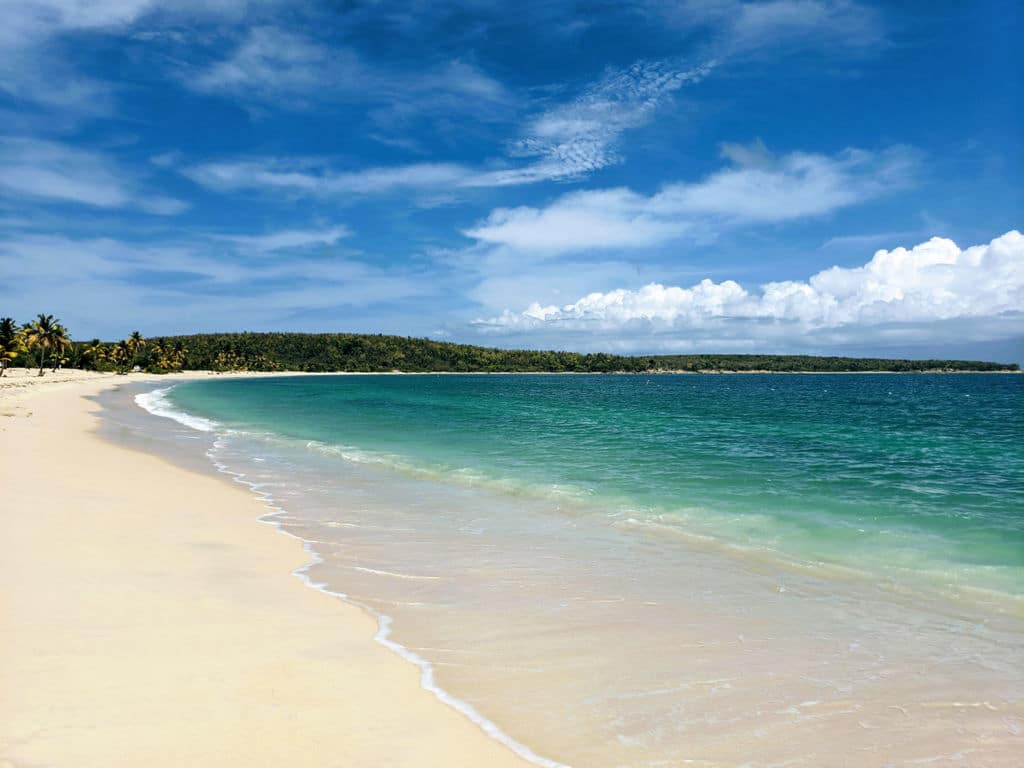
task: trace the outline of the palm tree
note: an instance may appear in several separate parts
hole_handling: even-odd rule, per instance
[[[17,324],[11,317],[0,318],[0,344],[7,346],[14,342],[19,334],[19,329]]]
[[[11,341],[7,342],[0,340],[0,377],[2,377],[7,367],[18,355],[21,350],[20,338],[14,337]]]
[[[98,370],[98,365],[106,356],[106,348],[99,339],[95,338],[90,341],[82,352],[82,359],[88,362],[88,365],[94,370]]]
[[[128,340],[122,340],[112,347],[108,357],[113,361],[118,368],[120,373],[126,373],[128,364],[132,357],[132,351]]]
[[[139,351],[146,346],[146,339],[142,336],[138,330],[132,332],[127,341],[128,346],[131,356],[132,367],[137,366],[137,359]]]
[[[175,369],[181,369],[185,362],[188,350],[180,339],[174,343],[172,362],[172,367]]]
[[[148,368],[160,370],[167,368],[167,353],[161,341],[152,341],[149,345]]]
[[[23,337],[26,344],[30,349],[39,348],[39,376],[43,376],[48,351],[60,352],[67,348],[71,343],[66,329],[51,315],[40,313],[35,321],[27,324],[23,330]]]
[[[56,371],[58,367],[62,367],[69,362],[69,357],[65,354],[69,349],[73,350],[73,345],[66,327],[57,321],[54,329],[55,335],[64,341],[54,346],[54,353],[51,360],[52,366],[52,372]]]

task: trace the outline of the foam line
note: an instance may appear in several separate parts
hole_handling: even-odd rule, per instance
[[[219,434],[206,454],[216,469],[249,489],[271,512],[257,518],[258,522],[271,525],[279,532],[302,542],[304,550],[310,557],[309,562],[290,572],[307,586],[330,595],[365,611],[376,619],[378,628],[373,640],[420,668],[420,686],[435,696],[438,700],[466,717],[487,735],[527,761],[543,768],[572,768],[568,765],[539,755],[526,745],[514,739],[470,704],[454,696],[435,683],[433,665],[426,659],[391,638],[393,618],[341,592],[330,589],[326,583],[313,581],[308,572],[323,561],[322,556],[314,550],[311,543],[285,529],[278,518],[287,514],[268,491],[262,489],[259,484],[247,480],[245,474],[231,469],[216,458],[216,452],[223,444],[224,436]],[[166,396],[171,386],[134,396],[136,404],[151,414],[172,419],[184,425],[202,432],[216,432],[220,425],[216,422],[179,411],[171,406]]]
[[[160,388],[148,392],[137,394],[134,399],[137,405],[154,415],[171,419],[190,428],[204,432],[213,432],[220,426],[217,422],[183,412],[178,410],[173,407],[167,397],[167,393],[172,389],[173,385],[168,387]]]

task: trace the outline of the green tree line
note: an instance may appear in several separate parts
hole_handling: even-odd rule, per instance
[[[126,372],[135,369],[158,373],[191,370],[238,371],[363,372],[516,372],[603,373],[755,371],[796,372],[847,372],[870,371],[912,372],[935,371],[1017,371],[1019,365],[977,361],[824,357],[800,355],[681,355],[627,356],[598,353],[587,354],[561,351],[510,350],[444,342],[430,339],[373,334],[235,333],[183,335],[146,338],[136,331],[119,341],[73,341],[64,326],[51,315],[42,315],[21,326],[10,318],[0,318],[0,369],[12,365],[38,367],[41,376],[48,367],[69,366],[104,371]]]

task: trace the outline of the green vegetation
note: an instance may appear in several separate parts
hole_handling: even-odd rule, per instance
[[[630,357],[602,353],[590,354],[550,351],[506,350],[395,336],[355,334],[232,333],[151,338],[148,346],[132,353],[144,369],[159,372],[178,370],[252,371],[302,371],[319,372],[340,371],[383,372],[395,370],[422,372],[617,372],[686,371],[768,371],[791,372],[972,370],[977,371],[1017,370],[1019,366],[975,361],[934,360],[917,361],[828,357],[756,355],[682,355]]]
[[[917,360],[796,355],[667,355],[651,358],[655,363],[653,369],[701,372],[710,371],[832,372],[868,372],[873,371],[896,372],[954,371],[972,371],[983,372],[1020,370],[1020,365],[977,361],[931,359]]]
[[[72,365],[96,370],[126,372],[135,368],[161,374],[184,370],[244,371],[467,372],[643,373],[681,371],[698,373],[725,371],[828,372],[1018,371],[1019,365],[957,360],[909,360],[781,355],[689,355],[625,356],[600,353],[588,354],[554,351],[507,350],[396,336],[360,334],[246,333],[208,334],[144,338],[137,330],[120,342],[70,342],[66,330],[50,315],[40,315],[37,320],[19,329],[8,317],[0,321],[0,359],[15,365],[39,365],[42,372],[48,359],[52,365]]]
[[[54,369],[65,363],[66,359],[63,355],[72,345],[68,332],[60,322],[51,315],[40,313],[36,320],[24,325],[20,335],[23,344],[28,350],[37,350],[37,359],[39,367],[39,376],[43,376],[48,356]]]
[[[23,351],[23,343],[18,326],[11,317],[0,318],[0,376],[3,376],[7,367],[16,360]]]

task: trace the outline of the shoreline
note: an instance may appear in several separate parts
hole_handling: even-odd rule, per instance
[[[917,667],[943,649],[942,629],[920,634],[902,620],[902,597],[827,588],[829,611],[843,605],[854,618],[867,603],[873,608],[821,638],[804,620],[818,613],[819,577],[761,568],[757,561],[740,572],[717,552],[698,547],[685,558],[654,556],[646,563],[661,575],[633,594],[606,553],[631,551],[633,532],[609,532],[607,552],[589,535],[580,539],[582,561],[608,563],[607,576],[593,580],[571,567],[548,569],[568,551],[547,534],[493,568],[518,574],[516,563],[549,563],[499,599],[502,617],[523,633],[513,644],[492,635],[488,607],[477,613],[472,600],[436,617],[448,593],[431,593],[432,578],[459,574],[459,544],[403,524],[418,509],[447,509],[464,539],[462,589],[495,598],[476,577],[475,552],[502,542],[500,530],[479,539],[476,505],[384,474],[361,485],[354,472],[324,501],[280,495],[271,467],[277,454],[223,449],[223,435],[204,439],[185,422],[167,433],[138,396],[211,374],[118,376],[64,371],[42,380],[0,380],[0,414],[17,408],[25,418],[0,418],[0,442],[19,477],[4,480],[15,515],[0,524],[1,540],[17,544],[0,558],[0,590],[24,604],[48,600],[31,622],[33,606],[10,602],[13,632],[0,624],[0,768],[42,764],[131,765],[160,751],[180,762],[231,766],[273,764],[319,765],[326,761],[309,744],[338,744],[339,765],[548,765],[632,765],[646,737],[647,695],[676,696],[687,723],[713,717],[680,741],[652,735],[650,758],[701,758],[719,764],[736,764],[768,748],[755,734],[781,728],[773,757],[817,756],[818,728],[827,728],[848,750],[876,748],[918,760],[973,744],[950,734],[969,727],[995,765],[1014,740],[998,723],[1020,723],[1019,696],[967,662],[991,651],[979,635],[947,684],[917,685]],[[630,671],[603,708],[578,668],[601,668],[615,658]],[[96,566],[121,574],[98,589],[109,598],[97,621],[66,620],[93,591]],[[297,660],[306,677],[280,674],[270,686],[250,669],[294,662],[290,644],[315,644]],[[570,610],[581,615],[567,624],[546,619],[559,604],[559,584],[572,584]],[[79,740],[128,731],[128,757]],[[219,759],[224,733],[195,736],[196,720],[230,730],[232,760]],[[153,651],[147,641],[154,632],[185,632],[190,642]],[[285,571],[333,599],[299,597]],[[900,630],[902,642],[872,640],[872,626]],[[67,568],[82,543],[104,555]],[[296,540],[275,547],[255,519]],[[925,613],[953,626],[975,620],[941,610]],[[704,692],[704,684],[729,678],[742,662],[743,680]],[[886,657],[883,686],[862,663]],[[643,537],[646,545],[677,552],[673,540]],[[611,646],[602,645],[606,627],[624,627]],[[65,751],[50,759],[51,732],[61,739]],[[152,742],[137,726],[183,743]],[[381,668],[400,682],[378,691]],[[163,707],[158,726],[148,720],[156,699]],[[823,720],[809,731],[803,705]],[[688,594],[650,587],[694,584]],[[122,625],[144,620],[153,628],[129,632]],[[24,691],[34,717],[8,691]],[[267,599],[274,604],[257,619],[252,608]],[[303,374],[248,374],[249,378],[290,376],[298,383]],[[368,491],[385,496],[368,505],[358,500]],[[702,598],[710,589],[719,595],[711,611]],[[762,711],[764,689],[779,706]],[[222,655],[232,662],[226,694]],[[508,529],[516,534],[542,531],[528,525]],[[439,559],[456,567],[450,574],[432,564]],[[1018,631],[1003,621],[988,632]],[[849,711],[845,688],[859,691]],[[260,751],[238,752],[262,737]],[[899,724],[889,721],[892,708],[904,712]],[[929,752],[913,746],[928,733]],[[215,636],[195,642],[210,624]],[[288,624],[268,640],[274,623]],[[206,738],[207,751],[188,748]],[[689,649],[677,659],[667,648]],[[411,740],[432,759],[415,754]]]
[[[722,591],[714,611],[690,598],[651,593],[649,581],[641,594],[623,595],[624,579],[574,581],[571,568],[564,573],[551,565],[550,553],[529,546],[500,567],[491,561],[489,567],[517,574],[516,563],[548,562],[543,571],[553,577],[538,576],[550,589],[541,589],[535,597],[515,589],[504,593],[498,601],[503,616],[515,616],[511,626],[534,629],[507,646],[488,635],[486,619],[477,626],[486,628],[480,634],[466,635],[488,612],[476,613],[476,607],[460,614],[454,604],[446,617],[436,612],[444,599],[429,591],[434,578],[471,587],[475,581],[458,578],[459,551],[445,536],[435,540],[411,521],[407,529],[402,511],[390,518],[387,510],[417,510],[417,499],[430,499],[421,509],[459,509],[455,497],[413,484],[388,496],[386,503],[369,505],[366,510],[347,510],[339,501],[360,486],[348,476],[345,491],[332,497],[335,504],[318,504],[315,498],[290,501],[290,494],[278,495],[276,488],[310,485],[310,475],[290,477],[283,484],[260,462],[282,460],[298,468],[302,462],[250,444],[248,451],[243,444],[241,450],[212,453],[226,466],[241,473],[289,510],[281,523],[308,542],[324,560],[311,571],[312,578],[352,595],[394,618],[397,639],[436,663],[441,686],[470,701],[484,701],[489,691],[502,692],[502,698],[482,708],[521,740],[534,746],[543,754],[558,755],[579,765],[609,765],[642,764],[625,758],[625,753],[639,748],[642,730],[632,731],[628,724],[646,705],[621,704],[639,694],[672,695],[659,681],[693,673],[677,671],[695,663],[712,665],[716,673],[682,679],[689,685],[728,679],[742,662],[745,681],[728,686],[736,692],[713,691],[717,698],[694,705],[692,697],[684,695],[677,706],[697,708],[692,714],[699,719],[702,711],[720,719],[730,710],[725,698],[744,701],[740,709],[764,705],[761,690],[773,690],[772,701],[819,707],[810,719],[828,718],[830,731],[848,750],[884,747],[913,760],[942,758],[940,752],[966,747],[967,741],[942,735],[943,730],[957,729],[969,717],[971,727],[990,740],[987,751],[994,761],[1006,746],[990,712],[1003,711],[1015,698],[1002,699],[999,686],[973,679],[966,666],[957,667],[955,684],[916,688],[913,668],[942,648],[941,632],[914,633],[914,619],[903,625],[902,597],[875,599],[861,592],[827,589],[830,610],[846,604],[845,615],[857,615],[864,604],[875,606],[843,630],[832,624],[838,646],[826,654],[817,643],[832,641],[803,628],[803,617],[820,615],[813,599],[821,584],[788,572],[777,575],[754,566],[749,576],[733,581],[736,570],[714,553],[695,553],[701,566],[675,568],[671,563],[696,562],[690,558],[656,557],[647,566],[662,563],[666,571],[653,583],[705,585],[694,590],[698,596],[710,588]],[[655,605],[672,605],[671,617],[697,617],[702,630],[694,637],[686,626],[662,626],[663,631],[648,636],[644,630],[623,633],[618,639],[630,659],[660,659],[645,673],[641,666],[621,658],[612,668],[630,670],[623,688],[617,690],[610,711],[622,725],[610,730],[594,724],[610,721],[596,714],[590,720],[555,702],[572,702],[602,709],[589,698],[595,691],[574,685],[580,679],[566,669],[598,668],[617,656],[616,646],[604,646],[599,635],[606,623],[623,621],[633,627],[647,627],[651,609]],[[731,765],[765,749],[740,725],[719,732],[714,726],[693,730],[685,740],[664,744],[678,758],[700,755]],[[614,609],[593,608],[592,621],[581,622],[578,633],[564,631],[565,624],[547,622],[543,617],[556,606],[545,604],[543,596],[560,593],[557,585],[572,582],[573,606],[615,604]],[[800,739],[802,712],[781,707],[758,714],[746,727],[758,729],[793,728],[793,734],[784,743]],[[473,526],[449,525],[450,531],[468,531],[469,560],[463,559],[471,571],[476,568],[475,550],[488,551],[502,536],[476,538],[477,514],[468,506],[461,522],[472,521]],[[741,647],[754,648],[788,637],[758,661],[756,656],[744,659],[751,651],[707,649],[702,643],[710,638],[726,643],[739,634],[748,638]],[[870,644],[860,651],[861,634],[877,622],[898,628],[904,642]],[[904,682],[879,685],[879,676],[862,676],[864,656],[890,659],[878,673]],[[407,485],[399,478],[383,475],[370,478],[365,489],[375,495]],[[685,647],[700,658],[672,660],[671,654],[650,651],[671,634],[673,648]],[[901,730],[928,735],[927,742],[934,746],[935,752],[915,751],[913,736],[900,735]],[[551,722],[576,722],[575,737],[547,730],[544,720]],[[852,720],[843,691],[858,688],[854,708],[867,726]],[[848,666],[840,664],[815,672],[817,660],[838,654]],[[490,647],[495,652],[481,668],[472,655]],[[779,621],[779,626],[758,640],[756,627]],[[441,560],[457,568],[453,571],[433,564],[439,553],[451,551],[452,558],[441,556]],[[630,551],[630,546],[617,533],[611,535],[620,545],[608,551]],[[799,755],[815,755],[816,744],[809,742],[796,750]],[[921,655],[904,656],[900,650],[916,643]],[[978,707],[978,712],[957,711],[946,715],[945,707]],[[892,708],[905,713],[900,723],[889,722]],[[748,611],[770,603],[764,615],[755,618]],[[532,715],[521,708],[524,700],[534,702]],[[543,681],[529,683],[530,676],[543,670]],[[517,502],[515,515],[497,515],[510,520],[525,510]],[[755,675],[765,675],[764,685],[749,683]],[[295,386],[316,386],[318,382],[295,380]],[[229,387],[240,398],[248,387]],[[785,746],[773,756],[780,760],[790,748]],[[601,551],[596,558],[582,557],[585,562],[608,562],[600,559]],[[417,531],[404,543],[402,530]],[[538,378],[532,386],[543,390],[547,384]],[[573,549],[551,547],[561,556]],[[932,616],[947,616],[946,611],[928,612]],[[779,723],[793,713],[795,722]],[[372,381],[365,385],[351,385],[375,390]],[[373,529],[390,531],[387,535],[373,533]],[[819,682],[836,690],[820,690]],[[863,735],[859,729],[870,730],[876,735]],[[663,760],[667,752],[650,755]],[[958,615],[943,619],[958,623]],[[1004,714],[1014,720],[1014,709]],[[834,764],[823,758],[818,765]],[[338,525],[346,527],[343,532],[335,532]],[[331,390],[331,382],[319,382]],[[218,418],[215,407],[209,417]],[[500,670],[515,670],[514,676]],[[878,380],[874,386],[886,389]],[[789,625],[787,616],[797,619]],[[798,609],[802,603],[809,613]]]
[[[0,540],[5,543],[0,572],[4,600],[0,637],[0,765],[207,765],[311,765],[516,766],[530,765],[456,710],[443,705],[417,680],[423,672],[379,643],[382,630],[368,613],[291,578],[312,565],[305,546],[253,522],[273,523],[273,512],[248,490],[187,470],[149,454],[113,444],[95,434],[97,406],[86,398],[125,381],[181,381],[206,375],[129,376],[61,372],[43,377],[38,386],[24,382],[0,389],[0,459],[7,468]]]
[[[790,376],[813,375],[895,375],[899,376],[944,375],[1023,375],[1024,370],[968,370],[938,369],[903,371],[887,370],[835,371],[787,370],[756,369],[752,370],[718,369],[697,370],[679,369],[663,369],[640,371],[408,371],[400,370],[378,371],[313,371],[291,370],[265,371],[228,371],[192,370],[162,373],[133,372],[124,374],[77,369],[59,369],[55,372],[49,371],[42,377],[37,378],[35,369],[8,368],[0,379],[0,393],[6,388],[23,388],[35,381],[41,384],[71,382],[101,377],[111,379],[112,385],[151,380],[155,382],[170,381],[178,382],[213,377],[236,378],[253,378],[299,376],[651,376],[674,375],[695,376],[736,375],[783,375]]]

